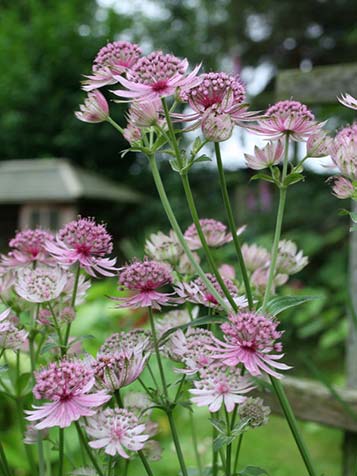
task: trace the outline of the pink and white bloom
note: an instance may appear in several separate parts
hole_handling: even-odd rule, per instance
[[[352,197],[355,193],[355,188],[351,181],[341,176],[337,177],[334,177],[334,180],[332,188],[333,193],[337,198],[342,199],[352,198]]]
[[[331,157],[334,163],[345,177],[353,180],[357,180],[357,122],[352,124],[341,129],[336,136],[334,141],[331,153]]]
[[[232,234],[228,232],[226,225],[219,221],[214,219],[200,219],[199,221],[205,238],[208,246],[213,247],[218,247],[230,242],[233,240]],[[186,240],[191,250],[196,250],[202,248],[202,244],[197,231],[195,224],[191,224],[187,229],[184,234]],[[246,227],[242,225],[237,231],[238,236],[243,233]]]
[[[307,152],[307,156],[312,157],[324,157],[329,155],[332,151],[333,144],[333,140],[325,131],[321,130],[317,134],[311,135],[308,139],[306,144]]]
[[[109,116],[109,107],[107,102],[103,94],[99,90],[95,89],[95,90],[89,92],[86,99],[85,98],[84,103],[79,106],[80,110],[75,112],[75,116],[80,120],[84,122],[91,123],[98,123],[103,122],[107,120]]]
[[[172,265],[176,265],[179,261],[180,257],[183,253],[183,250],[178,240],[176,235],[172,229],[168,234],[164,234],[164,233],[160,231],[156,233],[152,233],[146,241],[145,244],[145,253],[151,258],[155,259],[159,261],[166,261]]]
[[[219,411],[224,404],[227,412],[232,412],[237,404],[243,403],[246,399],[245,394],[253,390],[254,386],[249,378],[241,375],[241,369],[231,367],[213,366],[201,372],[201,378],[193,383],[195,388],[188,390],[193,396],[189,399],[198,406],[208,406],[208,410],[213,413]]]
[[[157,99],[150,102],[144,103],[138,103],[134,102],[130,105],[127,117],[128,117],[128,123],[132,126],[140,129],[147,128],[152,126],[157,125],[163,126],[165,121],[163,117],[163,108],[160,100]]]
[[[252,132],[274,139],[282,138],[288,134],[291,139],[295,141],[306,141],[310,135],[318,133],[323,124],[316,122],[314,116],[307,106],[297,101],[289,100],[284,100],[276,103],[267,110],[263,118],[259,119],[257,126],[251,126],[249,127]]]
[[[216,299],[208,289],[200,277],[188,282],[181,282],[175,285],[174,287],[177,294],[181,299],[215,309],[221,309],[221,306]],[[237,287],[230,279],[223,279],[226,286],[238,308],[243,308],[247,307],[247,300],[245,296],[240,295]],[[206,273],[206,276],[221,297],[228,302],[216,278],[211,273]]]
[[[307,266],[308,262],[308,258],[304,256],[302,250],[298,251],[297,245],[293,241],[289,240],[280,240],[278,247],[278,254],[276,266],[276,274],[284,274],[291,275],[297,273]]]
[[[46,266],[42,265],[37,267],[34,269],[28,268],[20,269],[17,273],[17,277],[15,283],[15,290],[18,295],[27,301],[35,303],[42,303],[51,301],[58,298],[64,290],[68,280],[68,274],[59,266]]]
[[[29,333],[24,330],[19,329],[16,325],[16,320],[15,316],[11,315],[11,310],[10,308],[0,313],[0,349],[8,349],[17,350],[21,348],[26,341]]]
[[[236,273],[235,269],[232,265],[226,264],[222,264],[218,269],[219,272],[222,277],[226,279],[234,280],[236,277]]]
[[[252,376],[256,376],[265,372],[279,379],[283,376],[275,370],[287,370],[291,367],[277,361],[283,358],[281,342],[277,342],[281,337],[283,332],[277,330],[278,322],[261,315],[251,312],[243,312],[236,314],[230,314],[228,323],[223,323],[221,327],[224,335],[224,342],[216,340],[217,346],[217,351],[215,357],[220,363],[230,366],[235,366],[241,362]]]
[[[128,349],[134,349],[138,352],[148,352],[151,346],[150,339],[151,335],[149,331],[142,329],[135,329],[125,332],[124,331],[117,333],[115,333],[108,337],[102,345],[99,350],[99,354],[111,354],[117,352],[123,352]]]
[[[12,268],[22,267],[34,263],[54,264],[54,260],[48,253],[45,246],[47,242],[52,242],[54,238],[53,234],[47,231],[40,229],[28,229],[16,233],[15,237],[9,241],[9,246],[11,249],[8,255],[2,255],[1,264],[4,267]]]
[[[11,267],[9,268],[5,266],[0,266],[0,295],[4,296],[6,297],[13,286],[15,282],[15,272]]]
[[[350,108],[351,109],[357,110],[357,99],[347,93],[343,94],[341,94],[341,96],[337,98],[340,103],[346,107]]]
[[[111,398],[105,391],[98,391],[90,393],[94,385],[95,381],[92,370],[85,363],[78,361],[73,361],[63,360],[57,363],[51,363],[45,368],[35,373],[36,384],[33,389],[33,393],[36,399],[45,399],[51,401],[40,406],[33,406],[34,410],[26,411],[28,421],[40,421],[34,427],[39,430],[56,426],[63,428],[68,427],[73,421],[77,421],[81,416],[91,416],[97,413],[95,409],[101,406]]]
[[[119,269],[119,285],[121,289],[125,289],[133,292],[132,296],[127,297],[111,298],[119,302],[118,307],[129,307],[134,308],[147,307],[151,307],[155,309],[161,309],[161,306],[171,302],[173,302],[172,293],[164,293],[157,290],[166,285],[171,284],[173,279],[171,271],[171,267],[167,264],[156,261],[147,259],[143,261],[135,261],[131,264]]]
[[[133,65],[137,62],[141,55],[141,50],[138,45],[125,41],[114,41],[101,48],[94,60],[92,70],[93,68],[93,74],[86,76],[87,80],[83,84],[83,89],[86,91],[90,91],[108,85],[115,84],[118,82],[116,76],[124,73],[131,69]]]
[[[155,51],[146,56],[139,59],[127,73],[127,78],[120,76],[115,77],[118,81],[125,89],[121,89],[112,91],[116,96],[141,103],[151,101],[175,94],[178,89],[188,90],[200,83],[201,79],[196,76],[201,65],[195,67],[191,73],[186,74],[189,65],[187,59],[181,59],[169,54],[165,54],[161,51]]]
[[[94,277],[98,274],[108,277],[115,276],[117,269],[115,267],[116,259],[110,259],[104,256],[111,253],[113,246],[111,237],[103,224],[96,224],[92,218],[80,218],[67,224],[57,233],[55,242],[47,242],[46,249],[56,260],[62,266],[68,267],[76,263],[90,275]]]
[[[145,433],[146,429],[146,425],[140,422],[138,418],[131,412],[126,409],[114,409],[108,408],[99,413],[94,417],[88,419],[88,424],[85,429],[91,440],[89,443],[90,447],[97,449],[104,448],[104,452],[112,456],[118,454],[123,458],[128,459],[130,456],[127,450],[136,452],[143,449],[145,442],[149,439],[149,435]]]
[[[234,123],[230,115],[226,113],[221,113],[214,110],[207,110],[202,117],[201,124],[201,128],[204,136],[208,141],[217,142],[222,142],[228,140],[231,136],[233,132]]]
[[[248,154],[244,154],[246,163],[248,167],[255,170],[259,170],[267,168],[274,165],[278,165],[281,161],[283,157],[284,153],[284,146],[282,140],[277,140],[279,141],[269,142],[262,148],[255,146],[254,151],[254,155]]]
[[[141,140],[142,137],[140,129],[134,125],[130,123],[129,122],[127,126],[123,131],[123,135],[126,140],[132,145]]]
[[[267,268],[270,262],[270,254],[266,248],[253,244],[250,245],[246,243],[244,243],[241,248],[242,253],[244,261],[246,267],[249,272],[253,272],[260,268]]]

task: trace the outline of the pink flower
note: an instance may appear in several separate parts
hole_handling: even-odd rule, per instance
[[[246,267],[248,271],[253,272],[259,268],[265,268],[269,265],[270,261],[270,254],[266,248],[258,246],[254,244],[249,245],[244,243],[241,248],[244,261]]]
[[[219,123],[224,125],[225,133],[223,137],[229,138],[231,132],[230,128],[234,125],[243,125],[245,121],[253,121],[256,117],[256,113],[247,111],[248,105],[244,104],[245,96],[245,88],[238,75],[234,76],[221,72],[211,72],[199,76],[200,83],[187,91],[181,92],[180,98],[183,102],[187,102],[194,112],[193,114],[177,114],[173,115],[179,120],[186,121],[195,121],[187,130],[192,130],[200,126],[211,136],[212,134],[212,128],[217,127]],[[218,137],[220,131],[216,130],[214,137],[220,140],[226,140],[226,139]]]
[[[123,458],[127,459],[130,457],[127,451],[138,451],[143,449],[145,443],[148,439],[149,435],[144,433],[146,429],[145,424],[140,423],[137,417],[131,412],[125,409],[114,409],[108,408],[88,420],[88,424],[86,427],[87,434],[94,440],[89,442],[90,447],[97,449],[104,448],[105,453],[114,456],[118,454]]]
[[[342,174],[346,177],[352,180],[357,180],[357,122],[352,124],[341,129],[336,136],[332,147],[331,158]]]
[[[162,116],[163,112],[161,101],[158,99],[151,102],[143,103],[138,103],[134,102],[130,105],[128,115],[128,123],[140,129],[150,127],[154,125],[158,125],[162,126],[165,121]]]
[[[133,348],[137,351],[147,351],[150,346],[150,334],[147,330],[139,329],[135,329],[127,332],[123,332],[115,333],[108,337],[100,348],[99,351],[100,354],[109,354],[117,352],[122,352],[129,348]]]
[[[332,190],[335,196],[340,199],[345,199],[350,198],[354,195],[355,191],[355,189],[351,181],[350,180],[340,176],[341,177],[336,177],[334,178],[334,182],[332,188]]]
[[[244,402],[246,398],[242,395],[247,393],[254,389],[254,386],[248,377],[242,377],[240,368],[219,367],[211,367],[201,372],[201,376],[200,380],[194,381],[195,388],[188,391],[192,394],[191,401],[199,406],[208,406],[209,411],[213,413],[219,411],[223,404],[228,412],[232,412],[237,404]]]
[[[129,123],[125,129],[123,129],[123,135],[126,140],[132,145],[136,142],[140,141],[142,137],[140,129],[132,124]]]
[[[234,280],[236,276],[236,272],[233,266],[232,266],[228,264],[222,264],[218,269],[219,272],[223,278],[227,279]]]
[[[223,332],[225,341],[222,342],[217,339],[217,352],[215,356],[221,363],[231,366],[235,366],[241,362],[251,375],[255,376],[265,372],[277,378],[281,378],[281,375],[274,369],[285,370],[291,368],[286,365],[276,362],[283,357],[282,350],[282,344],[276,341],[281,338],[283,332],[277,330],[278,322],[261,315],[250,312],[229,315],[229,322],[222,324],[221,328]]]
[[[218,247],[223,245],[233,240],[232,234],[227,231],[227,227],[221,222],[214,219],[200,219],[200,224],[208,246],[213,247]],[[202,248],[202,246],[195,224],[191,224],[187,229],[184,234],[186,240],[191,250],[196,250]],[[237,231],[237,235],[242,234],[246,227],[242,225]]]
[[[207,288],[200,277],[199,277],[189,282],[182,282],[175,285],[176,292],[179,297],[184,300],[216,309],[221,309],[221,306]],[[247,307],[247,299],[243,296],[239,296],[237,287],[235,285],[230,279],[222,279],[236,304],[240,308]],[[225,296],[216,278],[211,273],[206,273],[206,276],[219,294],[226,300]]]
[[[107,120],[109,116],[109,107],[107,102],[104,96],[100,91],[95,89],[95,90],[89,92],[85,100],[83,105],[80,105],[80,111],[75,111],[75,116],[80,120],[84,122],[93,123],[98,123],[103,122]]]
[[[259,120],[257,126],[250,126],[250,130],[256,133],[273,139],[277,139],[283,137],[288,133],[290,138],[296,141],[306,141],[310,135],[318,133],[323,124],[318,124],[315,120],[314,116],[307,106],[297,101],[285,100],[276,103],[267,110],[265,116]]]
[[[303,255],[303,251],[299,251],[296,244],[290,240],[280,240],[278,248],[278,256],[276,266],[276,273],[292,275],[297,273],[307,266],[308,262],[308,258]]]
[[[117,83],[116,75],[125,73],[127,71],[137,62],[141,55],[141,50],[138,45],[125,41],[114,41],[116,42],[109,43],[100,49],[93,63],[93,74],[85,77],[89,78],[84,83],[83,88],[85,91],[89,91],[108,85]]]
[[[107,277],[114,276],[117,270],[114,266],[117,259],[110,259],[105,257],[105,255],[111,253],[113,246],[111,237],[103,224],[96,224],[92,218],[80,218],[65,225],[58,233],[55,242],[47,242],[46,249],[56,260],[61,265],[67,267],[77,263],[90,275],[95,277],[96,273]]]
[[[307,155],[310,157],[324,157],[330,155],[333,144],[333,139],[328,136],[326,132],[321,130],[317,134],[311,135],[308,139],[306,144],[307,150]]]
[[[27,339],[29,333],[24,330],[20,330],[16,325],[16,320],[15,316],[11,315],[11,310],[10,308],[0,313],[0,349],[8,349],[17,350],[21,348]]]
[[[110,391],[114,391],[130,384],[138,378],[144,370],[147,359],[150,354],[144,355],[141,347],[131,348],[128,345],[127,349],[111,353],[99,353],[94,361],[91,365],[97,380],[102,386]]]
[[[204,136],[208,141],[217,142],[222,142],[227,140],[231,137],[234,127],[234,123],[230,115],[226,113],[220,113],[214,110],[208,109],[202,117],[201,128]]]
[[[145,244],[145,252],[149,257],[154,258],[160,261],[166,261],[173,265],[177,264],[183,252],[183,250],[179,242],[175,233],[171,230],[167,235],[160,231],[156,233],[152,233],[146,241]]]
[[[341,94],[341,96],[337,98],[340,103],[345,106],[352,109],[357,110],[357,99],[347,93],[343,94]]]
[[[15,274],[14,270],[5,266],[0,266],[0,295],[2,295],[6,297],[9,292],[13,286],[15,282]]]
[[[21,267],[29,264],[36,263],[52,264],[55,261],[49,255],[46,249],[45,244],[54,240],[54,236],[50,232],[39,229],[32,230],[28,229],[16,233],[15,237],[9,241],[9,245],[12,249],[7,256],[2,256],[1,265],[5,267]]]
[[[52,363],[47,367],[35,373],[36,385],[34,386],[33,393],[36,399],[43,399],[50,400],[50,403],[46,403],[41,406],[33,406],[34,410],[26,411],[28,421],[41,421],[34,426],[39,430],[56,426],[63,428],[69,426],[73,421],[77,421],[81,416],[91,416],[97,412],[93,409],[102,405],[111,398],[105,391],[99,391],[95,393],[89,393],[95,382],[92,371],[83,363],[79,361],[71,361],[63,360],[57,363]]]
[[[283,157],[284,153],[284,146],[281,140],[273,142],[268,142],[263,149],[255,146],[254,151],[254,155],[244,154],[247,166],[252,169],[256,170],[260,170],[280,163]]]
[[[126,88],[112,91],[116,95],[120,97],[139,102],[148,102],[168,96],[173,95],[178,88],[187,90],[195,86],[202,80],[196,77],[200,66],[195,67],[193,71],[186,75],[188,67],[188,62],[186,59],[182,60],[170,54],[165,54],[160,51],[155,51],[146,56],[139,59],[127,74],[127,80],[123,77],[117,76],[116,78],[120,84]]]
[[[38,266],[37,268],[33,269],[28,268],[22,269],[17,273],[17,278],[15,284],[15,292],[26,301],[37,303],[42,303],[51,301],[58,298],[64,290],[67,283],[68,277],[67,273],[63,269],[58,266],[54,267],[46,266]]]
[[[148,307],[152,307],[155,309],[160,309],[162,305],[172,302],[171,294],[159,292],[158,289],[172,282],[172,278],[171,269],[169,265],[152,260],[141,261],[135,261],[131,264],[124,267],[120,268],[119,280],[119,284],[122,289],[133,291],[133,296],[128,297],[112,298],[119,302],[118,307],[129,307],[133,308]]]

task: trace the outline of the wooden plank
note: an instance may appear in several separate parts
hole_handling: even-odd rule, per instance
[[[357,97],[357,63],[346,64],[327,66],[319,66],[314,68],[309,72],[303,72],[299,69],[284,70],[278,73],[276,87],[276,96],[278,100],[293,98],[305,103],[312,104],[335,103],[337,97],[342,93],[347,92]]]
[[[300,379],[292,377],[285,377],[282,381],[284,387],[296,417],[305,421],[310,421],[340,429],[347,430],[357,436],[357,418],[354,419],[332,395],[328,389],[321,383],[305,379]],[[341,388],[335,389],[343,401],[347,403],[357,416],[357,390]],[[255,395],[263,398],[264,402],[271,407],[273,413],[282,414],[280,405],[274,394],[268,391],[263,391]]]

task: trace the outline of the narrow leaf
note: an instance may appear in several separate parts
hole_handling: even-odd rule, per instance
[[[273,316],[275,316],[287,309],[298,306],[302,304],[314,300],[321,298],[318,296],[278,296],[270,300],[266,308],[267,313]]]

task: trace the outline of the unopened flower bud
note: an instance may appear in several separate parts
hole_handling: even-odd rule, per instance
[[[142,451],[149,461],[158,461],[161,459],[162,453],[162,448],[158,441],[152,440],[150,440],[146,442],[144,447]]]
[[[75,115],[79,120],[90,123],[98,123],[103,122],[107,120],[109,116],[109,107],[107,102],[105,98],[102,93],[98,90],[95,90],[88,92],[88,95],[84,102],[84,104],[80,105],[80,111],[76,111]]]
[[[74,321],[76,315],[75,311],[72,307],[68,306],[67,306],[61,311],[60,318],[61,322],[66,323],[70,323]]]
[[[215,142],[221,142],[227,140],[231,137],[234,125],[234,124],[230,115],[225,113],[219,113],[216,111],[208,109],[202,117],[202,121],[201,125],[203,134],[207,140]]]
[[[264,406],[262,398],[256,398],[248,397],[238,408],[238,412],[242,420],[243,419],[249,420],[249,426],[255,428],[263,425],[268,422],[268,417],[271,412],[269,406]]]
[[[123,135],[126,140],[131,144],[135,143],[141,139],[141,132],[139,128],[129,123],[128,123],[127,127],[123,130]]]
[[[39,324],[44,325],[46,326],[51,325],[52,316],[51,312],[47,309],[40,309],[39,312],[37,320]]]
[[[307,154],[309,157],[313,157],[317,158],[326,156],[330,154],[333,142],[333,139],[324,132],[320,131],[319,133],[312,135],[308,138],[306,146],[307,146]]]
[[[355,192],[354,187],[351,181],[341,176],[335,178],[333,183],[332,190],[335,196],[340,199],[344,199],[351,198],[354,193]]]

